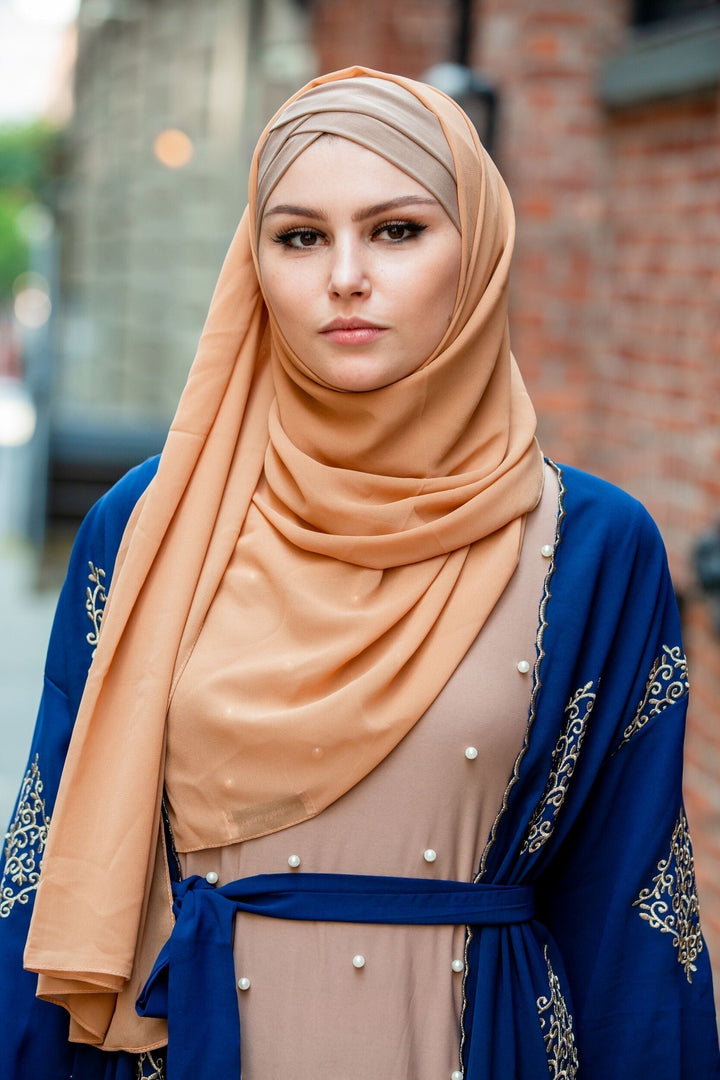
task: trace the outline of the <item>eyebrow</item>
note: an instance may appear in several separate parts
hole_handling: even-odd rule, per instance
[[[440,205],[437,200],[432,197],[408,195],[362,208],[355,212],[352,216],[352,221],[363,221],[376,215],[391,210],[414,205],[427,205],[436,206]],[[265,217],[283,214],[317,220],[327,220],[328,216],[326,212],[321,209],[290,204],[280,204],[271,208],[265,212]]]

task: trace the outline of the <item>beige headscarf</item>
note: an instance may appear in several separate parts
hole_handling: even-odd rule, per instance
[[[183,851],[228,844],[289,826],[319,813],[376,767],[420,718],[467,651],[512,576],[519,556],[524,516],[541,497],[542,461],[534,436],[535,416],[509,349],[506,301],[515,222],[508,193],[464,113],[440,92],[398,77],[354,67],[316,80],[293,98],[263,133],[250,170],[250,202],[225,261],[192,369],[154,481],[136,508],[123,540],[97,653],[89,675],[56,806],[25,957],[27,968],[40,972],[39,993],[71,1010],[73,1039],[137,1050],[163,1041],[158,1022],[134,1019],[131,1003],[171,924],[158,824],[160,799],[164,787],[177,846]],[[462,260],[455,313],[444,339],[419,370],[397,383],[357,395],[322,385],[289,349],[262,300],[256,249],[257,208],[299,151],[328,129],[373,149],[432,189],[461,230]],[[200,633],[232,634],[235,622],[258,628],[259,646],[242,648],[231,668],[209,685],[202,715],[168,705]],[[224,625],[212,616],[224,607],[233,617]],[[255,588],[245,587],[259,566],[263,571]]]

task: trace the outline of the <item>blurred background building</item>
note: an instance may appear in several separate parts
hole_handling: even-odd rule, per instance
[[[357,63],[428,79],[460,98],[480,127],[513,194],[518,222],[511,314],[512,344],[539,412],[541,444],[551,457],[587,468],[625,487],[648,506],[664,535],[681,604],[693,687],[687,754],[687,804],[696,844],[705,930],[720,972],[720,539],[720,154],[720,0],[362,0],[83,0],[65,50],[48,118],[54,132],[24,225],[28,249],[26,276],[15,289],[37,313],[20,327],[7,285],[0,371],[32,397],[37,427],[21,466],[29,495],[16,506],[13,528],[33,539],[46,575],[59,539],[62,552],[87,505],[127,466],[159,449],[189,366],[223,255],[244,205],[249,155],[263,123],[286,96],[314,74]]]

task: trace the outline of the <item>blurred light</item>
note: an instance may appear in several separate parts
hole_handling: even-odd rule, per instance
[[[0,446],[15,447],[23,445],[29,441],[34,433],[36,424],[36,410],[29,394],[21,382],[0,375]]]
[[[29,329],[36,329],[44,325],[49,319],[52,309],[49,283],[43,275],[31,272],[19,275],[13,285],[15,317],[22,326]]]
[[[194,153],[193,143],[186,133],[178,129],[165,129],[156,136],[153,146],[154,153],[159,162],[169,168],[181,168],[188,164]]]
[[[74,20],[77,16],[80,5],[80,0],[13,0],[12,5],[17,14],[28,21],[37,23],[55,25],[64,25]]]
[[[40,203],[29,203],[18,212],[16,219],[17,226],[24,238],[32,243],[41,243],[49,239],[52,234],[54,226],[53,217],[50,211]]]
[[[456,100],[465,95],[471,90],[471,84],[472,74],[468,68],[455,62],[444,62],[432,66],[424,75],[424,81]]]
[[[16,297],[22,291],[29,288],[39,289],[49,295],[50,289],[48,279],[42,274],[33,271],[29,271],[21,274],[13,281],[13,292]]]
[[[31,288],[20,291],[15,298],[14,309],[15,316],[22,325],[29,329],[36,329],[44,325],[49,319],[52,308],[49,296],[41,290]]]

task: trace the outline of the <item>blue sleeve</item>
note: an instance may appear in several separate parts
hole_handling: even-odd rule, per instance
[[[4,846],[0,875],[0,1075],[15,1080],[66,1080],[78,1074],[73,1064],[76,1048],[67,1042],[68,1020],[64,1010],[35,998],[36,976],[23,970],[22,957],[44,850],[65,757],[100,626],[108,588],[122,534],[133,507],[154,473],[158,459],[152,459],[128,473],[89,513],[78,532],[53,623],[45,667],[44,687],[28,762]],[[97,1059],[112,1056],[92,1051]],[[98,1076],[105,1076],[106,1060]]]
[[[689,683],[674,596],[660,540],[652,523],[642,523],[642,535],[621,618],[616,619],[587,731],[562,765],[582,799],[582,808],[538,882],[539,913],[558,944],[569,980],[581,1080],[637,1080],[640,1076],[661,1080],[710,1080],[720,1077],[720,1063],[710,964],[702,933],[691,842],[682,799],[683,742]],[[632,672],[626,684],[621,672]]]

